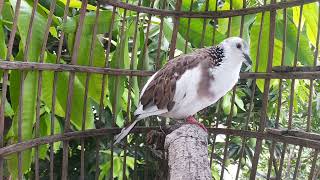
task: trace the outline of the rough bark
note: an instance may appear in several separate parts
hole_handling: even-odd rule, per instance
[[[183,125],[166,136],[165,141],[165,148],[168,154],[169,178],[171,180],[212,180],[211,174],[208,156],[208,139],[207,141],[208,134],[203,129],[196,125],[190,124]]]

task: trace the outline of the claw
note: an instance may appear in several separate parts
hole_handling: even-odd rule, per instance
[[[207,130],[205,126],[201,123],[200,123],[192,116],[190,116],[186,118],[186,122],[189,124],[195,124],[199,126],[206,132],[207,132]]]

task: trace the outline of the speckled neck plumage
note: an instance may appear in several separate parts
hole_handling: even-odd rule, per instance
[[[213,63],[214,66],[218,66],[221,65],[222,62],[224,57],[225,57],[224,52],[222,47],[218,46],[213,46],[207,49],[208,51],[208,53],[214,62]]]

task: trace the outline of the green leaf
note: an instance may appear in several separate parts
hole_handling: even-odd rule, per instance
[[[232,116],[234,117],[238,115],[237,114],[238,109],[236,105],[234,105],[233,110]]]
[[[80,130],[82,125],[82,121],[83,117],[82,118],[82,113],[79,113],[79,111],[82,112],[84,108],[84,94],[85,88],[77,77],[75,77],[74,83],[74,87],[72,101],[71,118],[71,122],[75,127],[78,130]],[[58,74],[58,79],[57,83],[58,85],[57,94],[59,101],[62,105],[66,105],[67,101],[67,96],[69,96],[67,93],[66,87],[68,87],[68,82],[70,74],[68,73],[63,72]],[[87,112],[86,121],[86,126],[85,124],[86,129],[91,129],[95,128],[93,112],[92,112],[90,104],[88,103],[86,108]]]
[[[222,34],[226,34],[228,29],[229,19],[230,18],[218,18],[220,19],[216,19],[216,23],[218,26],[217,31]],[[216,5],[216,0],[209,0],[209,10],[212,11],[216,11],[215,7]],[[225,1],[223,7],[222,7],[216,10],[222,10],[230,10],[230,1],[228,0],[229,1]],[[232,17],[231,23],[239,18],[237,17]],[[240,1],[233,1],[233,4],[238,4],[236,3]],[[219,40],[218,42],[220,42]],[[242,2],[241,3],[242,5]],[[232,26],[231,27],[232,29]],[[239,29],[238,30],[239,32]]]
[[[287,36],[287,40],[286,45],[287,45],[286,50],[285,65],[293,65],[294,59],[294,55],[296,48],[297,33],[298,31],[296,26],[290,21],[288,21],[287,24],[287,33],[286,31]],[[310,48],[308,39],[305,33],[304,32],[300,32],[300,37],[298,53],[298,61],[299,61],[304,65],[312,65],[314,60],[312,51]],[[277,18],[276,23],[276,31],[275,35],[278,40],[282,40],[283,38],[283,29],[284,25],[282,20]]]
[[[23,142],[32,138],[33,125],[35,121],[36,93],[37,95],[37,72],[28,72],[23,79],[24,82],[23,99],[22,103],[23,107],[21,114],[22,122],[22,132],[21,136]],[[46,18],[37,12],[35,14],[31,40],[29,46],[28,61],[37,61],[39,56],[43,40],[46,22]],[[15,110],[15,114],[13,120],[12,128],[14,135],[14,142],[16,142],[18,134],[18,104],[20,92],[20,82],[22,74],[17,71],[13,71],[10,76],[10,92],[13,108]],[[21,47],[25,47],[26,41],[29,25],[32,9],[32,4],[30,4],[26,1],[22,0],[20,7],[20,15],[18,19],[18,25],[17,23],[19,34],[21,39],[20,43],[20,55],[15,58],[22,57],[22,48]],[[31,164],[31,150],[27,150],[22,153],[22,171],[23,173],[27,172]],[[7,158],[9,158],[8,162],[9,170],[11,174],[16,177],[17,175],[17,163],[16,155],[13,155]],[[11,5],[14,10],[17,2],[16,1],[10,0]]]
[[[118,177],[121,173],[122,175],[122,167],[121,169],[122,165],[121,160],[118,156],[115,156],[113,160],[113,165],[114,165],[113,169],[113,173],[115,177]],[[121,179],[123,179],[122,177]]]
[[[54,72],[50,71],[44,71],[43,73],[42,90],[42,95],[41,99],[45,102],[46,106],[50,109],[52,109],[52,102],[53,90],[53,86]],[[64,109],[60,103],[58,99],[58,97],[56,97],[55,110],[55,114],[61,117],[65,117],[65,113]],[[49,62],[51,61],[47,61],[48,58],[46,58],[46,61]]]
[[[12,174],[13,179],[18,179],[18,156],[17,154],[13,154],[6,157],[5,158],[7,161],[8,165],[8,169],[10,173],[11,176]],[[22,161],[22,172],[24,173],[28,172],[31,165],[32,159],[32,151],[33,150],[29,149],[22,152],[21,151]]]
[[[95,12],[87,13],[85,19],[79,47],[77,64],[87,66],[89,65],[90,56],[90,52],[92,41],[93,28],[95,20],[96,14]],[[89,96],[92,98],[99,103],[102,89],[102,75],[96,74],[91,74],[89,82]],[[105,50],[102,43],[98,39],[98,37],[94,37],[96,38],[96,43],[94,48],[93,59],[93,66],[98,67],[105,67]],[[111,20],[111,11],[100,11],[98,22],[98,27],[97,32],[104,33],[109,31]],[[70,27],[74,28],[74,31],[66,31],[69,32],[67,37],[68,43],[67,43],[69,51],[72,52],[75,36],[76,35],[75,30],[76,26],[67,26],[71,23],[77,24],[78,16],[69,19],[66,27]],[[81,82],[83,86],[85,86],[86,74],[77,74],[77,76]]]
[[[136,160],[132,157],[131,156],[127,156],[126,163],[127,163],[127,167],[132,168],[130,169],[134,169],[134,160]]]
[[[45,29],[47,21],[45,17],[40,14],[36,11],[34,19],[34,22],[32,30],[32,38],[31,38],[29,50],[28,55],[28,60],[31,61],[37,61],[40,53]],[[33,5],[24,0],[21,1],[20,10],[20,15],[18,19],[18,27],[19,35],[20,35],[23,46],[21,47],[25,47],[26,43],[26,41],[29,25]],[[16,4],[16,0],[10,0],[13,9],[15,9]]]
[[[292,18],[295,25],[297,27],[299,26],[300,10],[300,6],[296,6],[298,7],[293,7],[292,10]],[[304,25],[305,20],[304,16],[302,16],[301,23],[301,27],[305,26]],[[302,10],[305,11],[305,9]]]
[[[270,14],[271,13],[267,12],[265,14],[263,23],[262,28],[262,33],[260,45],[260,52],[259,57],[258,72],[266,72],[268,63],[269,45],[270,18]],[[259,14],[256,19],[252,26],[251,30],[250,39],[250,48],[251,56],[253,61],[253,65],[252,69],[255,70],[256,68],[257,55],[258,47],[258,41],[259,37],[260,27],[262,16],[263,15]],[[282,46],[282,42],[280,40],[276,39],[275,38],[274,43],[273,62],[273,66],[279,66],[281,63]],[[264,80],[258,79],[256,82],[259,89],[262,93],[264,90]],[[274,80],[271,80],[271,87],[277,85],[278,81]]]
[[[56,1],[56,3],[54,11],[54,15],[61,17],[63,17],[64,13],[64,4],[58,1]],[[52,2],[51,0],[39,0],[39,3],[48,10],[50,9],[50,6]]]
[[[313,46],[316,46],[316,40],[318,28],[318,4],[316,3],[309,3],[311,4],[306,4],[303,6],[302,17],[301,26],[301,28],[302,30],[305,24],[307,36],[310,42]],[[298,27],[300,15],[300,7],[293,7],[292,10],[292,18],[294,23],[296,27]]]
[[[50,118],[51,120],[50,114],[46,113],[40,117],[39,131],[40,137],[44,137],[50,135],[50,125],[51,127]],[[46,157],[49,146],[49,144],[39,145],[39,158],[41,159],[45,159]]]
[[[213,180],[221,179],[220,178],[220,174],[218,168],[216,166],[212,166],[211,169],[211,174],[213,178]]]
[[[51,114],[49,113],[44,113],[40,118],[40,137],[50,136],[49,135],[51,134]],[[40,145],[39,150],[39,157],[40,159],[44,159],[47,157],[47,153],[49,149],[49,144],[43,144],[45,145]],[[54,134],[58,134],[61,133],[61,129],[59,121],[55,118],[54,119],[54,125],[55,123],[54,130]],[[56,152],[59,148],[61,144],[61,141],[59,141],[54,143],[54,152]]]
[[[270,13],[266,12],[264,16],[264,19],[262,27],[262,32],[263,36],[261,36],[260,49],[260,53],[259,57],[260,57],[258,66],[258,72],[266,72],[267,68],[268,55],[269,47],[269,39],[270,23],[269,25],[270,19]],[[250,43],[250,49],[252,60],[252,70],[256,69],[257,53],[259,45],[258,43],[259,39],[260,27],[262,16],[261,14],[258,14],[256,19],[252,26],[251,30]]]
[[[236,94],[235,97],[235,102],[236,104],[241,110],[246,111],[244,107],[244,104],[240,97]]]
[[[168,42],[171,42],[173,28],[173,24],[171,23],[166,19],[164,19],[163,28],[163,33]],[[177,36],[176,48],[183,52],[185,51],[185,42],[186,42],[184,38],[182,37],[180,33],[178,33]],[[187,51],[188,53],[192,52],[192,48],[191,50],[190,46],[187,46]]]
[[[192,0],[183,0],[182,3],[181,9],[184,11],[189,11],[191,3]]]
[[[38,4],[37,11],[39,13],[43,16],[47,18],[48,20],[48,16],[50,12],[50,6],[49,9],[48,9],[40,4]],[[52,22],[51,26],[54,26],[52,25],[56,26],[60,24],[60,21],[57,16],[56,17],[54,13],[52,17]],[[59,7],[57,3],[56,4],[56,10],[57,8],[58,7]]]
[[[124,120],[123,113],[118,113],[116,119],[116,125],[120,127],[123,127],[124,125]],[[121,107],[120,109],[126,110],[126,107]],[[125,101],[123,100],[120,102],[122,103]],[[127,100],[126,98],[125,100]],[[125,96],[125,93],[124,94]]]
[[[4,2],[2,10],[2,16],[0,20],[3,22],[3,25],[7,26],[10,30],[13,23],[13,15],[14,13],[12,8],[10,2]]]
[[[110,27],[112,16],[112,11],[106,10],[100,10],[98,19],[97,24],[97,34],[106,33],[108,32]],[[96,16],[96,12],[86,12],[82,32],[82,36],[85,35],[92,37],[93,30]],[[65,24],[61,24],[61,25],[60,29],[62,27],[65,33],[76,33],[78,23],[80,15],[75,16],[67,19],[67,21]],[[115,15],[114,26],[112,27],[117,27],[117,22],[116,17]]]
[[[116,104],[116,110],[113,109],[114,115],[115,113],[116,117],[121,110],[121,106],[122,96],[124,92],[126,77],[121,76],[109,76],[108,88],[110,93],[110,100],[112,104]],[[110,64],[110,67],[113,68],[127,69],[128,67],[129,58],[128,45],[128,37],[127,33],[124,33],[124,36],[120,38],[118,43],[117,44],[116,50],[113,54]]]
[[[75,127],[77,130],[81,129],[82,125],[82,113],[78,113],[83,111],[84,103],[84,91],[85,91],[84,87],[77,76],[76,75],[74,82],[74,88],[72,100],[71,118],[71,122]],[[65,116],[67,97],[68,96],[67,91],[69,75],[71,75],[67,72],[60,72],[59,74],[58,72],[57,89],[57,98],[56,107],[58,107],[58,112],[62,113],[63,117]],[[90,104],[88,102],[86,110],[87,109],[86,123],[85,127],[88,129],[91,129],[95,127],[94,124],[94,119]],[[46,84],[47,86],[52,87],[53,81],[53,73],[43,73],[43,76],[44,82],[47,81]],[[44,101],[48,107],[52,107],[51,106],[52,91],[49,90],[49,92],[45,94]],[[56,58],[56,56],[47,52],[47,57],[46,62],[53,63],[55,62]],[[62,109],[60,109],[59,104],[61,105]]]
[[[2,21],[0,21],[0,59],[3,60],[6,58],[6,53],[7,51],[5,39],[5,35],[3,29]],[[0,73],[1,75],[1,70]]]
[[[316,46],[316,41],[318,30],[318,15],[319,7],[318,3],[312,3],[304,5],[303,14],[304,19],[305,17],[305,22],[307,34],[308,37],[313,46]]]
[[[49,31],[52,36],[56,38],[58,38],[58,34],[56,28],[52,27],[50,27]]]
[[[252,23],[253,23],[256,16],[255,14],[251,14],[244,16],[243,22],[244,20],[243,33],[243,38],[248,41],[249,41],[249,28]],[[238,36],[240,35],[241,23],[241,16],[236,16],[231,18],[231,23],[230,36]],[[227,33],[229,21],[229,18],[223,18],[218,20],[218,31],[223,34]],[[243,1],[232,1],[232,8],[233,10],[238,9],[242,9],[243,5]],[[221,10],[229,10],[230,8],[230,2],[229,0],[225,2],[223,8],[222,6]],[[212,0],[213,7],[215,7],[215,4],[216,2]]]
[[[222,104],[222,108],[224,112],[225,116],[226,115],[230,114],[231,110],[231,97],[230,93],[228,93],[224,96],[223,97]]]
[[[78,0],[70,0],[69,8],[81,8],[82,2]],[[89,10],[96,10],[96,7],[89,4],[88,4],[86,9]],[[64,4],[68,3],[67,2],[67,0],[58,0]]]
[[[80,51],[78,51],[78,60],[77,64],[87,66],[89,66],[90,52],[91,45],[92,41],[91,42],[92,35],[88,36],[82,36],[81,42],[79,47]],[[99,102],[100,100],[101,93],[102,89],[102,75],[100,74],[92,74],[90,75],[89,84],[89,96],[93,98],[95,101]],[[96,45],[94,49],[93,58],[93,62],[92,66],[99,67],[104,67],[105,57],[104,49],[102,44],[97,40],[96,41]],[[76,75],[82,84],[84,87],[85,85],[86,77],[87,75],[83,73],[80,73]],[[70,40],[74,38],[74,34],[69,34],[68,37],[68,48],[73,46]]]
[[[122,162],[123,151],[119,154],[114,154],[113,159],[113,171],[114,177],[120,179],[124,179],[122,175],[123,175],[123,167],[122,169],[123,160]],[[106,157],[105,158],[110,160],[106,162],[101,164],[99,167],[101,171],[100,172],[99,176],[99,180],[101,180],[109,176],[111,165],[110,161],[111,161],[110,156],[110,150],[106,150],[108,151],[99,151],[103,153],[104,153]],[[129,156],[126,158],[128,158],[127,161],[128,163],[126,167],[126,175],[128,175],[127,170],[128,172],[128,168],[131,168],[134,163],[134,158],[133,158]]]
[[[266,72],[268,57],[269,48],[269,44],[270,18],[270,13],[266,12],[264,16],[264,19],[262,27],[262,33],[260,45],[260,51],[258,68],[258,72]],[[257,54],[259,43],[258,45],[259,37],[260,27],[262,16],[262,14],[258,14],[255,21],[252,26],[251,30],[250,39],[250,49],[252,61],[252,69],[255,70],[256,68]],[[257,80],[257,85],[261,92],[263,92],[264,86],[264,80]]]
[[[140,27],[139,30],[140,36],[139,34],[140,40],[139,38],[140,44],[140,53],[139,55],[137,69],[140,70],[152,70],[153,68],[150,62],[150,60],[148,48],[145,48],[146,44],[145,43],[145,36],[143,27]],[[142,89],[144,84],[147,82],[148,78],[149,77],[137,77],[138,83],[139,88]]]
[[[204,21],[205,20],[199,19],[191,19],[190,23],[189,36],[188,38],[190,43],[195,47],[198,48],[200,47],[202,38],[202,32]],[[214,26],[209,23],[210,19],[207,19],[206,24],[206,29],[205,34],[203,40],[203,45],[206,46],[212,46],[213,34],[214,28],[212,27]],[[180,18],[179,32],[185,40],[187,38],[188,20],[187,18]],[[215,34],[215,43],[218,43],[222,41],[226,36],[222,34],[218,31],[216,29]],[[184,48],[184,43],[183,46]]]
[[[86,14],[79,47],[77,64],[82,65],[89,66],[91,43],[92,45],[92,37],[95,20],[96,16],[96,12],[88,12]],[[92,74],[89,80],[89,97],[93,98],[97,102],[99,103],[102,89],[102,75]],[[69,51],[72,52],[75,37],[76,33],[77,24],[79,19],[79,14],[77,16],[70,18],[64,26],[64,31],[68,33],[67,37],[68,43],[67,43]],[[112,13],[109,11],[105,11],[101,10],[99,15],[97,29],[97,33],[105,33],[109,31],[111,20]],[[105,63],[105,54],[103,46],[96,36],[96,43],[94,48],[93,59],[93,66],[100,67],[104,67]],[[82,73],[76,74],[76,78],[79,82],[78,88],[84,89],[78,95],[73,96],[76,98],[82,97],[81,100],[77,100],[76,104],[83,104],[83,96],[85,83],[86,79],[86,74]],[[93,115],[90,106],[88,104],[88,112],[87,123],[90,118],[89,124],[92,124],[88,127],[93,127]],[[80,115],[76,115],[75,109],[72,110],[74,111],[73,120],[78,119],[76,124],[79,125],[82,119]],[[76,89],[74,93],[79,93]],[[63,104],[60,99],[61,104]]]
[[[138,79],[135,75],[133,78],[132,76],[132,93],[133,103],[136,107],[138,105],[139,99],[139,94],[140,92],[138,83]],[[138,32],[137,31],[137,35],[136,39],[137,39],[135,43],[135,49],[132,53],[132,55],[131,55],[134,59],[133,69],[136,70],[137,70],[138,62],[138,54],[137,56],[138,49],[140,45],[140,40],[139,42],[140,37],[140,33]],[[130,62],[132,59],[131,57]]]
[[[23,103],[23,109],[21,115],[22,121],[21,125],[22,129],[21,136],[23,142],[27,140],[32,139],[32,135],[33,125],[35,121],[35,117],[36,101],[35,95],[37,94],[37,72],[28,72],[24,80]],[[27,172],[31,164],[31,160],[32,158],[30,149],[22,153],[22,171],[23,173]],[[17,168],[18,162],[14,154],[8,158],[9,169],[10,173],[16,176],[17,174]],[[17,138],[18,134],[18,107],[17,107],[15,115],[13,119],[13,123],[12,126],[15,137]],[[19,81],[16,83],[11,83],[10,89],[14,88],[18,91],[20,90]],[[20,77],[22,74],[15,71],[11,73],[11,77],[14,76]],[[10,82],[14,82],[11,79]]]
[[[6,98],[5,105],[5,116],[10,117],[12,117],[14,114],[14,112],[11,106],[7,100]]]
[[[104,177],[108,175],[106,174],[109,174],[111,166],[110,162],[106,162],[108,163],[105,163],[99,166],[100,170],[99,179],[100,180],[106,179]]]
[[[54,125],[55,123],[54,128],[54,134],[60,134],[62,131],[62,127],[60,123],[56,117],[54,120],[55,121]],[[60,149],[61,143],[61,141],[56,142],[54,143],[54,147],[53,149],[56,154],[59,149]],[[50,125],[50,130],[51,128],[51,123]]]
[[[243,29],[243,39],[247,41],[248,42],[250,42],[249,29],[250,25],[251,26],[254,21],[256,17],[256,15],[249,14],[251,15],[249,15],[244,16],[243,22],[244,20]],[[240,35],[241,23],[241,17],[233,17],[231,23],[231,36],[238,36]]]

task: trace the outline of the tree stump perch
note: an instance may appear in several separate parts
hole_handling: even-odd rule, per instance
[[[209,161],[208,156],[208,133],[198,126],[191,124],[184,124],[166,136],[165,140],[164,147],[167,152],[168,163],[169,169],[169,180],[210,180],[212,179]]]

